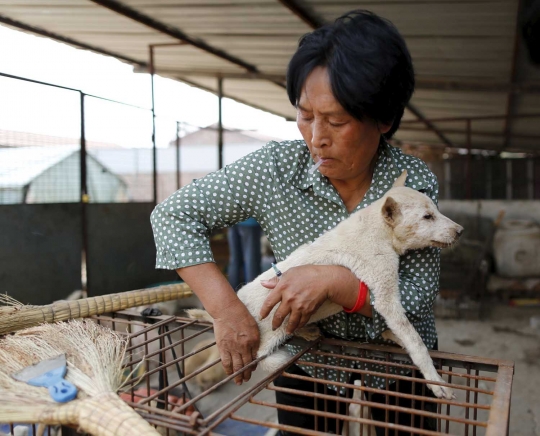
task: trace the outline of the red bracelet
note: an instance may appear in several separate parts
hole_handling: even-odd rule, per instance
[[[368,287],[367,286],[364,282],[360,281],[359,288],[359,290],[357,300],[354,306],[350,309],[343,307],[344,312],[349,313],[355,313],[361,310],[364,305],[366,301],[368,291]]]

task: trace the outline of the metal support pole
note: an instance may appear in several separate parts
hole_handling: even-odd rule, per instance
[[[87,292],[89,296],[88,271],[88,266],[87,262],[88,256],[88,235],[87,212],[87,206],[89,199],[87,185],[86,143],[85,128],[85,94],[80,91],[80,123],[81,127],[80,138],[80,194],[81,216],[82,247],[81,260],[81,286],[82,290]]]
[[[152,147],[153,172],[153,202],[155,206],[157,203],[157,159],[156,136],[155,109],[154,88],[154,75],[155,71],[154,64],[154,47],[151,45],[149,45],[149,57],[150,59],[149,68],[151,80],[151,102],[152,124]]]
[[[176,123],[176,182],[177,188],[175,189],[180,189],[181,185],[181,179],[180,158],[180,123],[178,120]]]
[[[531,200],[534,199],[534,163],[533,159],[529,158],[526,162],[527,168],[527,194],[528,192],[527,198]]]
[[[444,179],[445,195],[445,199],[450,200],[448,199],[452,199],[452,195],[451,178],[452,178],[451,171],[451,160],[447,158],[444,162]]]
[[[513,159],[506,159],[506,199],[508,200],[512,200],[513,198],[513,169],[512,162],[513,164]]]
[[[466,125],[466,134],[467,136],[466,141],[468,153],[467,157],[466,170],[466,197],[468,200],[472,199],[472,164],[471,145],[472,147],[471,140],[471,120],[467,118]]]
[[[493,198],[493,159],[490,159],[486,160],[486,199],[488,200]]]
[[[223,78],[219,76],[218,81],[218,169],[223,168],[223,134],[222,113],[222,108],[223,86]]]

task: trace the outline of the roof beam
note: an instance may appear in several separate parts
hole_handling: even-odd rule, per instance
[[[58,41],[68,44],[74,47],[92,51],[104,55],[113,57],[141,67],[145,67],[148,65],[144,62],[110,51],[75,40],[71,38],[65,37],[59,34],[48,31],[44,29],[26,24],[0,14],[0,22],[13,27]]]
[[[518,83],[514,82],[479,81],[473,80],[459,80],[416,77],[416,89],[458,91],[489,92],[493,92],[504,93],[504,92],[517,94],[520,93],[540,93],[540,81]]]
[[[166,75],[177,75],[179,74],[189,76],[207,77],[227,79],[258,80],[265,80],[275,82],[285,82],[285,76],[280,74],[272,74],[245,72],[232,73],[230,72],[217,72],[213,71],[192,69],[186,70],[182,70],[167,68],[155,68],[155,72]],[[146,73],[150,71],[147,67],[135,67],[133,72],[140,73]]]
[[[416,78],[416,89],[452,91],[489,92],[496,92],[501,93],[505,92],[524,93],[540,93],[540,82],[526,82],[513,85],[509,83],[503,82],[469,81],[441,79],[434,79]],[[180,70],[160,68],[159,72],[165,74],[176,74],[195,75],[201,77],[221,77],[225,79],[245,79],[264,80],[284,82],[286,78],[283,74],[254,73],[250,72],[218,72],[192,69],[188,70]],[[138,67],[135,72],[146,72],[145,67]]]
[[[412,113],[417,117],[419,122],[421,122],[426,125],[426,127],[434,132],[439,138],[445,144],[450,147],[456,147],[444,134],[440,129],[439,129],[419,111],[414,105],[409,102],[406,107]]]
[[[517,67],[520,44],[520,33],[521,21],[520,19],[522,7],[522,0],[517,1],[516,26],[514,36],[514,43],[510,76],[510,82],[513,86],[517,81],[518,71]],[[506,113],[506,117],[504,131],[504,135],[505,137],[503,145],[500,150],[501,152],[509,146],[511,137],[511,126],[514,104],[515,106],[515,93],[511,90],[509,90],[507,98]]]
[[[309,12],[303,7],[299,6],[295,0],[277,0],[292,12],[309,26],[313,29],[320,27],[326,23],[323,20],[317,17],[313,14]]]
[[[492,137],[501,138],[504,134],[501,132],[479,131],[471,131],[471,135],[474,136]],[[422,127],[418,127],[407,125],[400,126],[400,131],[428,132],[431,132],[431,130],[427,128]],[[522,139],[535,141],[540,143],[540,136],[536,135],[514,134],[513,137],[517,139]],[[461,134],[466,135],[468,130],[458,129],[446,129],[441,129],[442,134]]]
[[[221,50],[211,46],[201,40],[193,38],[189,36],[175,27],[166,24],[140,12],[122,3],[115,0],[89,0],[104,7],[153,29],[159,32],[167,35],[180,41],[187,43],[204,51],[245,69],[250,72],[257,73],[258,71],[257,67],[246,62]]]
[[[433,118],[429,120],[432,122],[467,122],[468,120],[475,121],[501,120],[507,116],[505,115],[487,115],[485,116],[479,116],[459,117],[455,117]],[[540,118],[540,113],[525,113],[523,114],[515,115],[514,118]],[[407,124],[414,124],[420,122],[420,120],[403,120],[401,124],[403,125]]]

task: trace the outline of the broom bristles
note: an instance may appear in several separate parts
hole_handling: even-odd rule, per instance
[[[66,354],[69,371],[66,378],[88,395],[93,396],[106,392],[116,392],[122,382],[122,363],[124,358],[127,341],[118,333],[101,326],[90,320],[84,320],[53,324],[44,324],[40,327],[28,329],[6,337],[0,341],[0,372],[11,374],[39,361],[55,357],[61,354]]]
[[[7,305],[0,308],[0,336],[44,323],[51,323],[92,316],[165,301],[186,298],[194,294],[185,282],[172,285],[161,286],[154,288],[131,291],[71,301],[60,301],[46,306],[28,306],[24,305],[1,293],[0,302]]]
[[[159,434],[135,412],[124,403],[116,394],[122,383],[122,367],[127,345],[127,339],[118,333],[89,320],[73,321],[54,324],[46,324],[21,331],[0,340],[0,422],[14,423],[15,422],[78,425],[87,432],[97,436],[142,434],[153,435]],[[11,374],[42,360],[54,357],[66,353],[68,368],[66,379],[74,384],[79,390],[77,399],[65,404],[60,404],[53,401],[46,388],[35,387],[13,379]],[[118,433],[111,433],[109,429],[102,428],[105,422],[109,426],[111,422],[117,422]],[[140,429],[134,433],[126,427],[124,421],[128,421]],[[123,418],[118,420],[120,414]]]

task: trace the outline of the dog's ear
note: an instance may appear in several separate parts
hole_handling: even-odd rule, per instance
[[[394,182],[392,187],[394,188],[397,187],[404,187],[407,176],[407,170],[404,170],[401,174]]]
[[[382,214],[384,219],[386,223],[392,227],[394,227],[396,223],[398,218],[401,214],[400,210],[399,205],[393,198],[389,196],[386,199],[384,204],[382,208]]]

